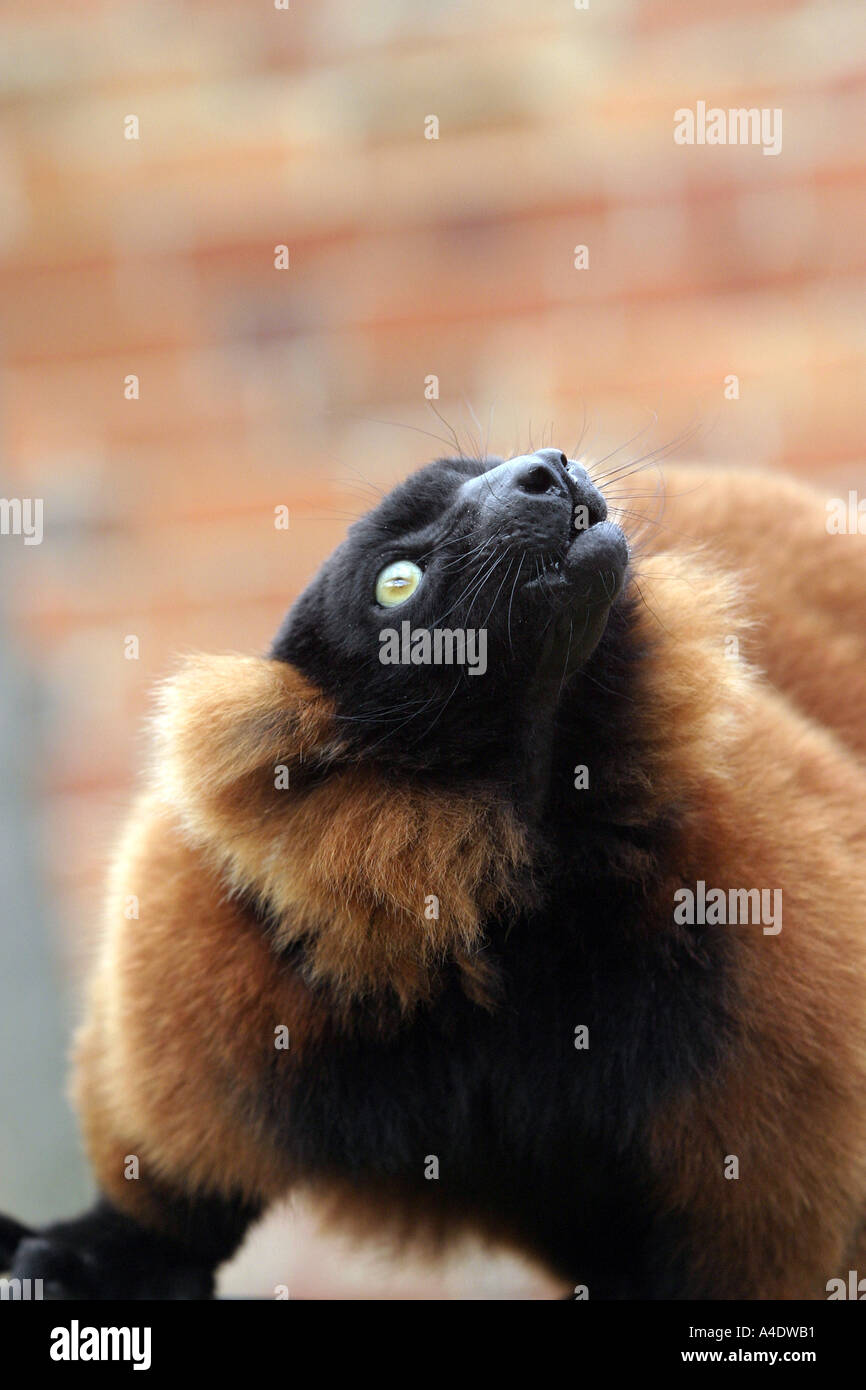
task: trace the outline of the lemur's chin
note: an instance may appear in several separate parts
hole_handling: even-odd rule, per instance
[[[550,615],[542,648],[538,674],[543,688],[546,677],[553,679],[561,698],[567,683],[589,660],[604,634],[611,608],[624,587],[629,559],[628,543],[621,528],[604,520],[577,534],[563,557],[549,566],[527,586],[533,597]]]
[[[610,606],[622,590],[629,559],[629,548],[625,535],[616,524],[603,521],[577,533],[563,556],[547,564],[540,574],[527,583],[527,590],[546,597],[557,608],[577,609],[586,606]]]

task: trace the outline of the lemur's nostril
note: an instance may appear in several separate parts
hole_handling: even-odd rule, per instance
[[[553,469],[546,464],[535,464],[523,471],[517,480],[516,485],[518,490],[532,495],[539,495],[551,492],[563,493],[563,489],[561,481]]]

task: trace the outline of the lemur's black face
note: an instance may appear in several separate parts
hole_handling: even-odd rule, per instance
[[[292,663],[334,699],[348,736],[381,759],[427,766],[445,759],[472,762],[547,710],[600,642],[611,606],[623,587],[629,549],[621,529],[607,520],[606,503],[581,466],[553,448],[507,460],[442,459],[413,474],[352,528],[287,615],[271,654]]]

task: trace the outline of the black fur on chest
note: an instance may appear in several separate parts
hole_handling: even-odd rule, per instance
[[[638,917],[643,903],[637,891],[565,875],[535,914],[490,924],[490,952],[499,967],[503,988],[498,1007],[488,1012],[466,998],[455,975],[445,979],[435,1003],[384,1034],[361,1009],[355,1032],[334,1034],[300,1061],[289,1090],[274,1077],[267,1104],[267,1126],[302,1175],[392,1192],[459,1217],[467,1213],[536,1250],[569,1280],[587,1283],[597,1296],[677,1296],[688,1277],[671,1259],[680,1232],[655,1209],[644,1140],[647,1118],[668,1097],[718,1068],[731,1035],[727,999],[731,967],[728,938],[705,932],[699,942],[656,937]],[[575,1047],[578,1028],[588,1029],[588,1047]],[[431,1156],[438,1160],[438,1178],[425,1176]]]

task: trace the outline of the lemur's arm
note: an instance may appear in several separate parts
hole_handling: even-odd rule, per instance
[[[160,1201],[163,1217],[162,1231],[145,1226],[102,1198],[83,1216],[35,1231],[21,1227],[3,1232],[6,1238],[0,1246],[0,1259],[17,1279],[42,1280],[42,1296],[47,1299],[206,1299],[213,1296],[215,1269],[235,1252],[256,1210],[252,1205],[211,1196],[190,1199],[164,1189],[151,1189],[151,1199]]]

